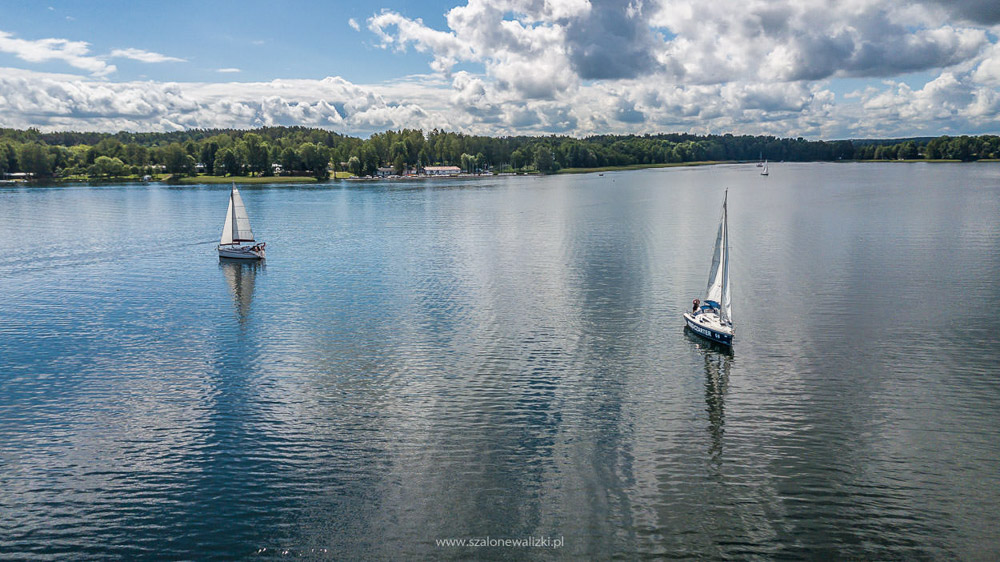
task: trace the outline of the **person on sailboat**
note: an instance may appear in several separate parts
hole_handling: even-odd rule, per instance
[[[693,303],[692,314],[696,314],[700,303],[700,299],[694,298]]]

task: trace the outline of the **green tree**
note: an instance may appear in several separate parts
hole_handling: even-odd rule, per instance
[[[242,167],[234,150],[228,147],[219,149],[216,154],[216,159],[213,166],[215,173],[219,175],[238,175],[242,172]]]
[[[77,168],[84,168],[87,164],[87,154],[89,147],[86,145],[74,145],[69,148],[70,155],[69,159],[70,166]]]
[[[461,167],[464,172],[469,173],[473,172],[475,161],[475,157],[467,153],[462,153],[460,157]]]
[[[0,142],[0,175],[13,172],[17,169],[17,155],[13,146],[6,142]]]
[[[219,144],[214,141],[206,141],[201,146],[199,153],[199,160],[205,167],[205,173],[209,175],[214,175],[214,164],[217,153],[219,149]]]
[[[366,142],[361,146],[359,159],[361,160],[362,166],[362,175],[374,176],[380,163],[377,151],[374,146]]]
[[[118,158],[114,158],[106,156],[100,156],[95,159],[95,163],[91,166],[90,175],[98,177],[118,177],[126,174],[125,164]]]
[[[431,154],[431,151],[426,144],[419,150],[418,159],[417,163],[422,166],[432,165],[433,161],[433,158]]]
[[[948,157],[965,161],[971,161],[976,159],[973,146],[972,139],[968,136],[964,135],[957,138],[952,138],[948,143]]]
[[[316,177],[322,179],[328,177],[328,168],[330,155],[327,147],[307,142],[300,145],[298,152],[302,160],[303,167],[311,172]]]
[[[149,151],[146,147],[133,143],[129,143],[124,147],[123,154],[123,161],[134,166],[146,166],[149,161]]]
[[[551,147],[547,144],[543,143],[538,145],[535,151],[535,167],[543,173],[554,173],[558,168]]]
[[[263,142],[263,138],[259,135],[255,133],[247,133],[237,145],[237,152],[244,160],[248,170],[252,173],[267,175],[271,174],[271,168],[269,158],[268,146]]]
[[[530,159],[527,154],[523,148],[518,148],[511,153],[511,165],[516,169],[521,169],[525,167],[528,163]]]
[[[103,155],[111,157],[120,157],[123,152],[123,147],[121,143],[117,138],[111,137],[107,137],[98,142],[94,147],[95,153],[94,160],[98,156]]]
[[[291,147],[285,147],[281,153],[279,162],[283,168],[284,172],[288,173],[302,169],[302,161],[297,151]]]
[[[900,145],[897,154],[898,158],[905,159],[914,159],[918,157],[918,149],[914,141],[906,141]]]
[[[391,150],[391,159],[394,168],[394,172],[398,175],[404,173],[409,161],[409,150],[407,145],[410,141],[397,141],[393,143]]]
[[[49,155],[52,157],[52,168],[54,172],[56,172],[66,168],[72,164],[72,154],[65,146],[51,145],[47,147]]]
[[[33,174],[37,177],[52,175],[54,158],[42,144],[36,143],[28,143],[20,146],[18,150],[18,161],[21,171]]]
[[[352,174],[356,176],[361,176],[362,166],[360,159],[356,156],[351,156],[347,162],[348,171]]]
[[[161,156],[166,173],[174,174],[192,174],[194,170],[195,161],[179,143],[172,143],[161,150]]]

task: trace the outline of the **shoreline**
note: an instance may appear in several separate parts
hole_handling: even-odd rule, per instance
[[[223,184],[233,183],[238,184],[290,183],[316,183],[321,181],[312,176],[186,176],[179,178],[168,177],[160,182],[174,185]]]
[[[543,174],[537,171],[481,174],[461,174],[450,176],[397,176],[385,177],[353,176],[346,172],[337,172],[329,178],[321,179],[311,176],[187,176],[175,179],[172,175],[161,175],[145,181],[133,175],[114,178],[89,179],[76,177],[70,178],[48,178],[40,180],[0,180],[0,187],[37,187],[61,185],[88,184],[139,183],[143,184],[160,183],[171,185],[212,185],[233,183],[240,184],[290,183],[294,184],[325,183],[335,180],[345,180],[353,182],[388,181],[405,181],[478,179],[514,176],[535,176],[569,174],[582,174],[680,167],[693,167],[732,164],[756,164],[756,161],[721,160],[717,161],[700,161],[673,163],[639,164],[585,168],[562,168],[551,174]],[[901,159],[897,160],[854,159],[831,161],[820,160],[810,161],[773,161],[778,164],[789,163],[894,163],[901,164],[924,163],[952,163],[967,164],[1000,162],[1000,159],[980,159],[967,162],[956,159]]]
[[[564,168],[556,171],[555,174],[578,174],[598,172],[621,171],[658,168],[681,167],[691,167],[717,165],[724,164],[737,164],[742,162],[731,160],[724,160],[720,161],[699,161],[672,163],[642,164],[636,164],[617,166],[610,166],[587,168]]]
[[[558,170],[555,174],[577,174],[599,172],[622,171],[657,168],[718,165],[725,164],[756,164],[757,161],[724,160],[722,161],[700,161],[676,163],[646,164],[638,164],[618,166],[611,166],[588,168],[566,168]],[[911,159],[895,160],[873,159],[852,159],[850,160],[823,160],[801,161],[770,161],[777,164],[796,163],[830,163],[834,164],[851,163],[897,163],[901,164],[914,163],[966,163],[973,164],[979,162],[1000,162],[1000,159],[982,159],[966,162],[956,159]]]

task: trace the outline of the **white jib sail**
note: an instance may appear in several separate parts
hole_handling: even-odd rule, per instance
[[[720,221],[719,227],[715,244],[706,293],[705,299],[721,303],[722,293],[723,275],[724,271],[722,267],[722,250],[725,230],[724,221]]]
[[[220,245],[228,245],[233,243],[233,204],[232,193],[229,199],[229,204],[227,209],[226,218],[220,241]]]

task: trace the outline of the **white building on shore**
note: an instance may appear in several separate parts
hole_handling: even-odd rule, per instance
[[[462,170],[457,166],[426,166],[424,169],[424,173],[429,176],[452,176],[460,174]]]

